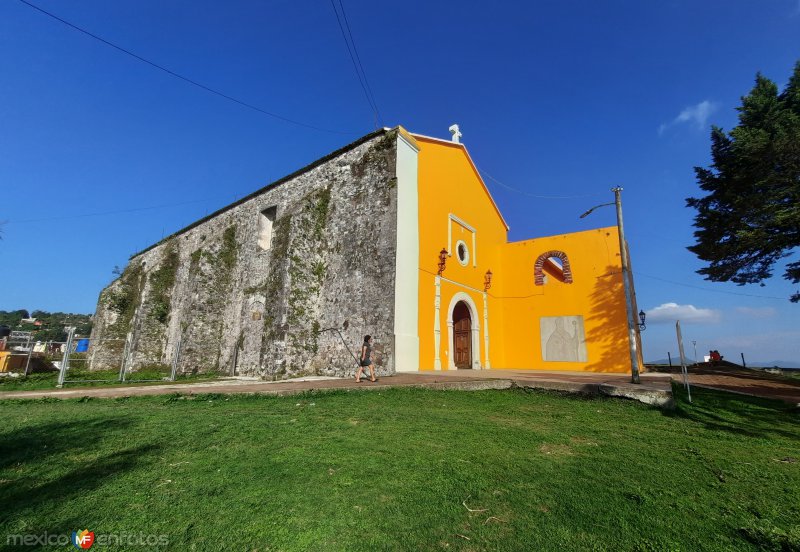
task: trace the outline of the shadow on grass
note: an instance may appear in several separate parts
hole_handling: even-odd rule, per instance
[[[794,439],[800,438],[800,413],[790,405],[780,401],[742,395],[707,389],[692,387],[691,391],[693,402],[690,403],[684,386],[673,382],[673,395],[676,401],[676,409],[668,415],[684,418],[702,424],[707,430],[724,431],[744,436],[761,438],[773,436]]]
[[[22,526],[25,534],[61,533],[66,534],[79,528],[79,524],[86,524],[87,520],[65,519],[42,514],[52,509],[50,505],[64,503],[107,484],[110,480],[138,467],[162,447],[148,444],[128,448],[95,457],[89,455],[85,461],[73,458],[97,447],[101,436],[128,430],[132,424],[124,419],[97,419],[87,421],[57,422],[38,425],[0,434],[0,469],[9,480],[0,485],[0,503],[10,507],[0,511],[0,523],[8,530]],[[0,543],[0,550],[10,550],[19,548],[4,541]]]
[[[25,482],[21,483],[6,491],[0,492],[0,501],[6,504],[13,504],[15,512],[23,511],[30,508],[35,511],[41,503],[52,501],[63,501],[68,500],[72,497],[104,485],[106,479],[117,476],[136,467],[142,456],[158,451],[160,447],[156,445],[144,445],[127,449],[97,458],[78,468],[72,469],[50,481],[40,484],[30,478]]]
[[[0,470],[19,463],[37,463],[59,454],[75,450],[83,451],[98,439],[98,435],[106,435],[112,432],[121,431],[130,428],[131,422],[123,418],[95,418],[95,419],[70,422],[54,422],[21,428],[14,431],[0,433]]]

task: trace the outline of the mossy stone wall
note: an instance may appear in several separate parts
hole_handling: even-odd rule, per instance
[[[171,361],[178,341],[182,342],[179,369],[184,372],[209,371],[277,379],[307,375],[342,375],[352,373],[356,365],[349,352],[357,352],[363,334],[375,335],[379,373],[393,373],[394,270],[396,250],[396,133],[390,131],[366,141],[181,233],[133,258],[121,277],[100,293],[93,338],[133,335],[133,366]],[[277,206],[270,249],[262,250],[258,245],[259,227],[262,210]],[[120,353],[102,345],[96,347],[94,368],[104,367]],[[348,346],[343,346],[337,334],[322,330],[338,327],[345,336]]]

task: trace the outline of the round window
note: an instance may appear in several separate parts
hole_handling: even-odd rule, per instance
[[[464,241],[459,241],[457,244],[457,257],[459,261],[462,266],[467,266],[469,259],[469,251]]]

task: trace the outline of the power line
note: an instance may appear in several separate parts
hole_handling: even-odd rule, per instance
[[[65,25],[136,59],[187,83],[213,94],[252,110],[287,123],[327,133],[349,135],[358,133],[327,129],[288,118],[263,109],[207,86],[164,67],[86,30],[72,23],[25,0],[18,0],[22,3],[60,22]]]
[[[530,197],[538,199],[558,200],[581,199],[595,197],[599,197],[606,194],[599,194],[597,193],[593,194],[566,196],[553,196],[532,194],[527,192],[516,189],[501,182],[488,173],[478,168],[478,172],[491,180],[500,186],[511,191]]]
[[[331,4],[333,8],[337,21],[358,79],[370,108],[373,112],[375,127],[379,128],[379,115],[376,103],[371,95],[371,90],[366,80],[366,76],[360,63],[360,59],[354,41],[351,49],[352,34],[348,23],[347,22],[343,6],[339,0],[339,4],[341,8],[343,17],[351,40],[349,42],[336,5],[335,0],[331,0]]]
[[[522,296],[499,296],[492,293],[486,291],[487,295],[495,299],[528,299],[534,297],[542,297],[544,293],[538,293]],[[438,274],[430,271],[420,267],[419,271],[426,273],[433,276],[438,276],[448,281],[452,281]],[[474,288],[460,284],[474,291],[481,292]]]
[[[375,127],[379,128],[381,124],[381,119],[380,114],[365,73],[354,41],[342,2],[338,0],[339,5],[342,13],[341,19],[336,6],[336,0],[331,0],[331,4],[333,8],[336,18],[350,57],[366,99],[372,110],[375,120]],[[348,42],[347,35],[351,36]],[[342,19],[344,20],[344,27],[342,24]],[[344,31],[346,26],[347,32]]]
[[[341,9],[343,18],[357,61],[362,73],[367,90],[372,101],[372,105],[374,106],[378,121],[382,127],[383,124],[374,94],[369,83],[358,52],[354,40],[342,1],[343,0],[337,0]],[[375,127],[378,127],[377,123]]]
[[[9,224],[18,224],[62,220],[102,216],[117,214],[121,214],[172,207],[187,205],[219,200],[219,198],[206,198],[202,199],[175,203],[125,209],[113,210],[108,211],[49,217],[33,219],[15,220],[3,221]]]
[[[751,294],[721,290],[673,281],[650,275],[634,271],[631,271],[636,275],[680,286],[701,290],[707,292],[718,293],[741,296],[751,297],[765,299],[770,299],[785,300],[787,297],[782,297],[770,296]]]
[[[703,291],[759,298],[768,299],[785,300],[785,297],[768,296],[742,293],[714,289],[677,282],[649,275],[634,271],[632,271],[635,275],[645,277],[680,286],[698,289]],[[541,296],[541,294],[535,294],[523,296],[497,296],[489,293],[490,296],[497,299],[525,299],[537,296]],[[419,268],[420,271],[436,276],[438,275],[425,269]]]

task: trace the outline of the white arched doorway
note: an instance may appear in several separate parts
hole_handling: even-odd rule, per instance
[[[478,312],[475,303],[467,293],[457,292],[452,298],[449,305],[447,322],[448,330],[448,369],[454,370],[458,368],[481,369],[480,358],[480,343],[479,334],[480,330]]]

